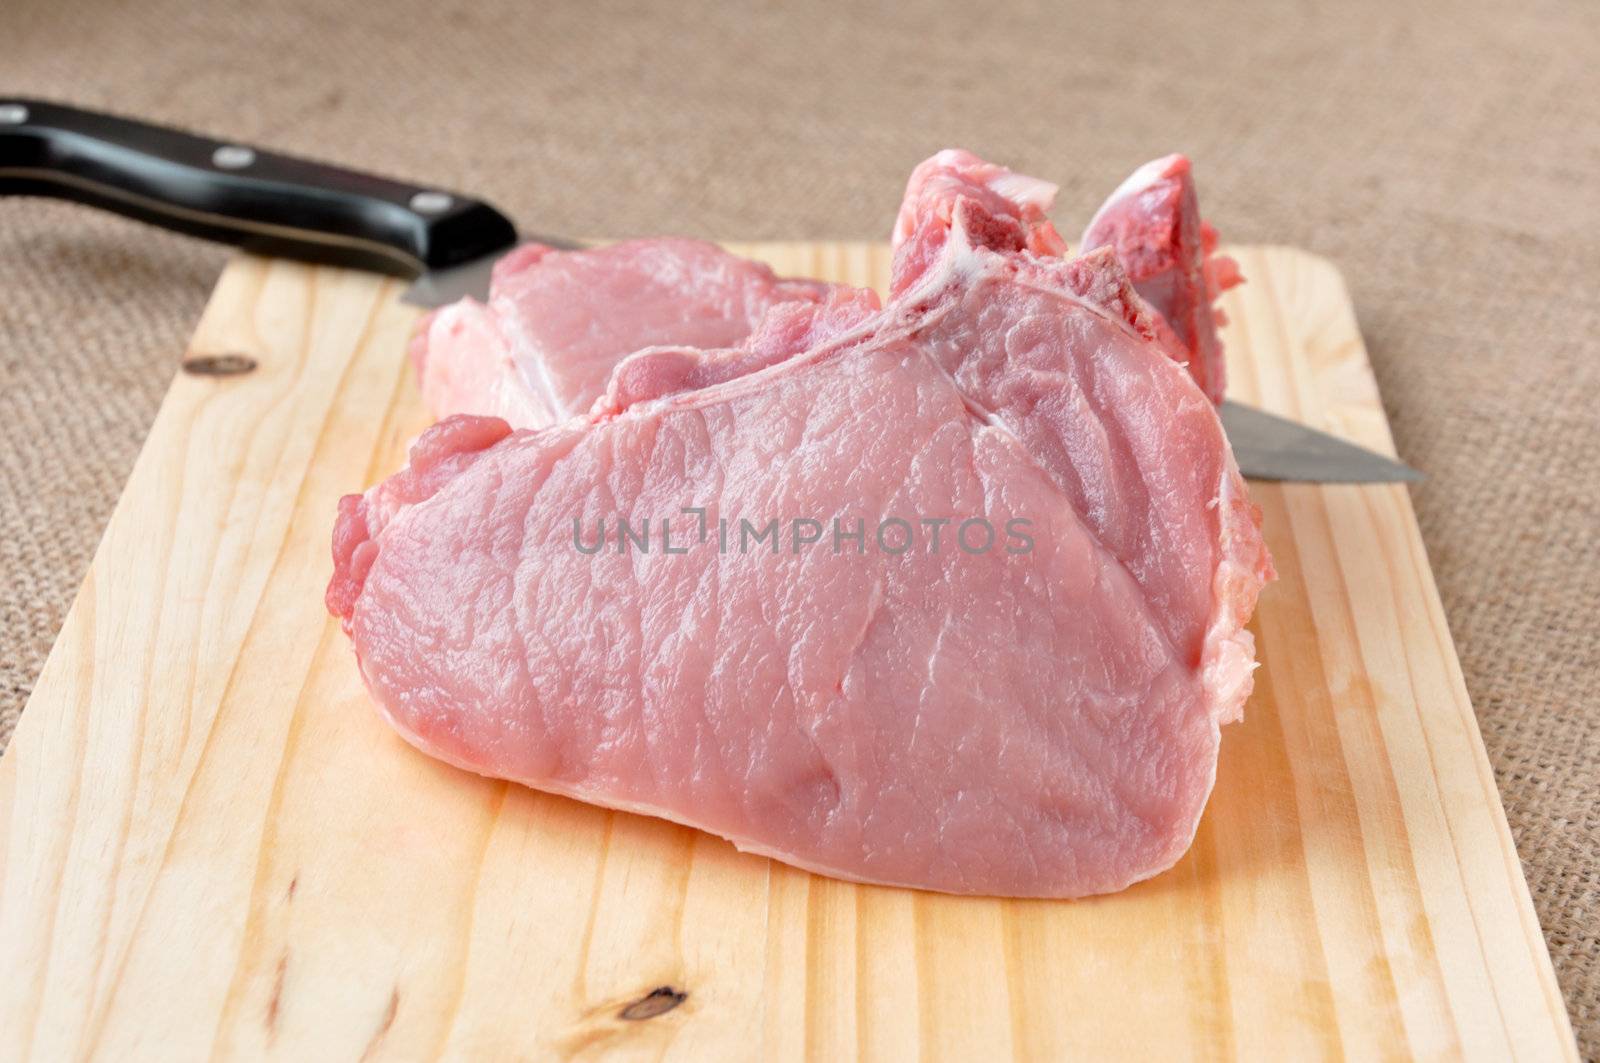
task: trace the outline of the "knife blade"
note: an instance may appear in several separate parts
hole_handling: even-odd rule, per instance
[[[1261,480],[1327,483],[1355,483],[1420,482],[1425,475],[1408,465],[1334,436],[1232,400],[1225,400],[1218,411],[1243,476]]]
[[[523,239],[509,219],[486,202],[442,188],[407,183],[125,118],[41,100],[0,98],[0,194],[47,195],[88,204],[177,231],[239,246],[251,252],[360,268],[413,279],[402,299],[432,309],[471,295],[485,300],[494,263]],[[1297,423],[1229,401],[1219,411],[1243,474],[1256,479],[1354,483],[1415,482],[1423,475],[1402,463]],[[541,236],[531,239],[560,249],[584,246],[576,241]]]

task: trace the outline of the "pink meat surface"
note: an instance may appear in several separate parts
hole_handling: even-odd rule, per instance
[[[468,298],[434,312],[420,323],[410,349],[425,403],[436,418],[462,413],[498,416],[516,427],[540,427],[586,412],[603,392],[617,363],[636,350],[658,345],[717,348],[736,345],[751,333],[769,309],[791,302],[823,302],[837,286],[815,281],[780,279],[767,267],[702,241],[665,238],[631,241],[589,250],[561,252],[535,243],[522,246],[495,265],[488,304]]]
[[[1225,318],[1212,304],[1223,291],[1243,281],[1232,258],[1213,254],[1217,243],[1216,231],[1201,219],[1190,163],[1186,157],[1176,154],[1152,161],[1137,169],[1102,205],[1086,229],[1080,246],[1084,250],[1110,246],[1120,259],[1139,293],[1170,327],[1191,374],[1212,402],[1222,402],[1226,381],[1222,346],[1217,330]]]
[[[341,505],[328,607],[343,619],[373,698],[400,733],[424,751],[464,768],[600,804],[665,817],[727,837],[741,848],[838,877],[962,893],[1065,897],[1113,891],[1167,868],[1188,848],[1215,777],[1220,725],[1238,718],[1250,687],[1254,645],[1244,627],[1271,562],[1212,404],[1152,337],[1152,317],[1109,252],[1069,262],[1013,246],[1028,197],[997,203],[960,193],[932,197],[907,220],[897,296],[879,313],[842,301],[839,318],[809,317],[814,345],[770,360],[748,349],[648,352],[629,361],[594,416],[518,433],[496,418],[452,418],[421,437],[408,469]],[[647,548],[618,535],[617,520],[650,530]]]
[[[945,149],[916,166],[909,180],[892,233],[894,260],[891,293],[898,295],[906,290],[937,262],[959,212],[963,230],[985,246],[1012,251],[1028,250],[1042,256],[1061,256],[1068,248],[1046,215],[1058,190],[1054,184],[1014,172],[959,149]]]
[[[877,295],[870,290],[838,286],[821,303],[791,302],[771,307],[754,332],[735,348],[717,350],[691,347],[655,347],[636,352],[618,364],[603,396],[591,408],[595,416],[613,415],[637,401],[709,386],[761,369],[825,344],[865,323],[881,309]]]

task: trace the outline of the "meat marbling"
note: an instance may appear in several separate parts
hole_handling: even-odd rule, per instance
[[[1271,564],[1213,406],[1157,341],[1158,325],[1109,250],[1071,261],[1039,254],[1027,188],[950,166],[906,218],[894,298],[881,312],[843,297],[775,333],[803,340],[716,350],[643,351],[624,362],[594,414],[537,431],[514,431],[500,418],[452,417],[422,436],[405,471],[341,504],[327,604],[342,619],[375,702],[404,737],[428,753],[477,772],[706,829],[748,850],[839,877],[962,893],[1066,897],[1116,890],[1168,867],[1188,848],[1215,776],[1220,725],[1238,717],[1250,687],[1254,646],[1244,627]],[[748,550],[720,546],[721,524],[781,522],[778,537]],[[595,552],[597,521],[652,522],[647,551],[617,535]],[[959,534],[963,520],[998,531],[986,550]],[[664,552],[660,520],[670,518],[674,551]]]

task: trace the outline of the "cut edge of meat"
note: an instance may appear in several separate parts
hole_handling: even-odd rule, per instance
[[[426,429],[410,447],[407,465],[363,494],[348,494],[340,498],[332,539],[333,572],[325,593],[325,603],[329,613],[339,618],[347,635],[367,576],[380,550],[378,541],[390,520],[403,509],[426,501],[468,467],[485,451],[513,433],[509,424],[501,418],[472,415],[454,415]]]
[[[1201,664],[1202,682],[1211,696],[1219,725],[1242,721],[1244,705],[1253,689],[1256,661],[1254,636],[1247,627],[1264,585],[1278,577],[1261,532],[1262,510],[1249,500],[1242,478],[1230,450],[1225,474],[1216,503],[1223,514],[1219,519],[1223,557],[1213,576],[1213,609],[1205,640],[1205,654]]]
[[[1244,281],[1235,260],[1215,253],[1218,242],[1216,230],[1202,219],[1190,160],[1182,154],[1171,154],[1141,165],[1113,191],[1086,226],[1080,245],[1085,252],[1105,245],[1114,248],[1138,291],[1168,325],[1191,374],[1213,403],[1221,403],[1226,387],[1226,368],[1218,330],[1226,316],[1212,305],[1224,291]]]

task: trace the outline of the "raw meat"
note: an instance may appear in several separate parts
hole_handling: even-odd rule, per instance
[[[1028,197],[980,180],[1001,202],[965,194],[958,179],[906,217],[896,296],[880,313],[845,298],[801,323],[813,346],[640,353],[625,363],[594,416],[518,433],[498,418],[453,417],[422,436],[405,471],[341,504],[327,604],[344,621],[372,696],[402,736],[454,765],[600,804],[666,817],[725,836],[742,848],[843,878],[963,893],[1066,897],[1116,890],[1170,866],[1188,847],[1215,776],[1220,724],[1239,718],[1254,664],[1246,623],[1271,562],[1213,406],[1153,338],[1157,326],[1109,251],[1068,262],[1029,251]],[[620,517],[650,536],[643,550],[616,527]]]
[[[945,149],[916,166],[909,180],[891,237],[895,256],[891,292],[899,295],[936,263],[959,208],[967,212],[962,220],[967,232],[989,247],[1015,251],[1028,250],[1043,256],[1061,256],[1068,248],[1046,215],[1058,190],[1054,184],[1013,172],[960,149]]]
[[[1212,306],[1218,295],[1243,280],[1233,259],[1213,254],[1218,241],[1216,231],[1201,219],[1189,159],[1176,153],[1141,166],[1107,199],[1086,228],[1080,247],[1085,250],[1110,246],[1124,265],[1138,293],[1153,306],[1175,335],[1176,345],[1196,382],[1213,402],[1221,403],[1226,388],[1222,345],[1216,329],[1224,322],[1223,313]]]
[[[667,238],[630,241],[584,251],[559,251],[537,244],[526,244],[496,263],[487,305],[469,298],[434,312],[419,325],[411,349],[423,398],[436,418],[463,413],[500,416],[516,427],[540,427],[583,413],[601,395],[617,363],[632,352],[658,344],[714,348],[733,346],[746,337],[769,309],[790,302],[815,303],[826,299],[837,286],[814,281],[779,279],[765,266],[701,241]]]
[[[517,428],[540,427],[587,411],[605,388],[617,363],[652,345],[698,350],[742,344],[767,312],[789,304],[856,299],[834,284],[777,278],[764,266],[700,241],[652,238],[578,252],[561,252],[536,244],[524,245],[497,264],[488,305],[469,299],[437,311],[420,324],[411,350],[424,400],[436,418],[462,412],[498,416]],[[1085,249],[1110,244],[1134,277],[1136,289],[1159,311],[1150,324],[1157,341],[1190,370],[1213,401],[1220,401],[1222,388],[1221,312],[1210,307],[1217,294],[1241,280],[1232,259],[1212,255],[1216,233],[1200,220],[1188,161],[1176,154],[1141,167],[1103,206],[1085,235]],[[1057,187],[1011,171],[960,150],[946,150],[923,162],[912,174],[893,234],[897,262],[892,291],[901,291],[936,259],[957,201],[970,201],[993,230],[982,235],[993,246],[1059,257],[1067,247],[1047,216]],[[797,321],[810,313],[801,305],[778,313]],[[764,344],[768,361],[777,357],[770,341]],[[939,224],[918,226],[917,219],[937,219]]]
[[[787,302],[771,307],[751,335],[733,349],[711,350],[689,347],[652,347],[636,352],[618,364],[605,392],[590,410],[596,417],[615,413],[637,401],[712,385],[761,369],[829,342],[866,322],[881,308],[876,292],[840,285],[819,302]]]

